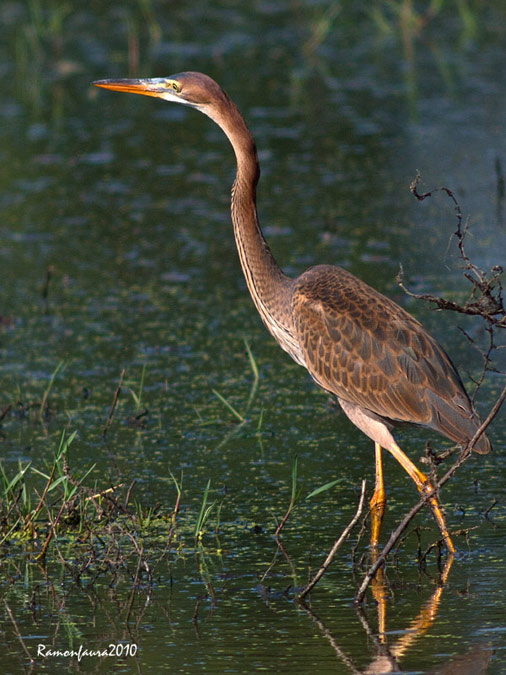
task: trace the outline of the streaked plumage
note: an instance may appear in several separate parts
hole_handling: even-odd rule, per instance
[[[365,415],[381,419],[387,426],[396,422],[413,423],[430,428],[458,443],[466,444],[480,425],[456,369],[444,351],[417,320],[395,303],[343,269],[331,266],[318,266],[308,270],[297,279],[291,301],[293,322],[306,367],[319,385],[337,396],[340,402],[359,407]],[[489,441],[482,435],[475,449],[481,453],[489,450]]]
[[[255,142],[240,113],[224,91],[209,77],[200,73],[185,72],[166,78],[142,80],[106,80],[95,82],[97,86],[122,91],[144,94],[191,106],[206,114],[220,126],[231,142],[237,161],[237,174],[232,188],[231,211],[235,238],[242,267],[250,293],[265,325],[282,347],[296,362],[305,367],[319,385],[336,396],[344,411],[354,424],[376,442],[376,488],[371,503],[373,522],[372,544],[376,546],[385,502],[381,464],[381,447],[389,450],[409,473],[420,491],[431,494],[429,501],[449,551],[454,551],[437,498],[426,476],[416,468],[394,441],[390,429],[395,422],[418,424],[427,427],[460,444],[467,444],[478,428],[479,421],[456,370],[446,353],[418,322],[398,305],[343,269],[325,264],[311,268],[295,279],[287,277],[276,262],[262,234],[256,212],[256,189],[259,171]],[[477,452],[487,453],[491,446],[483,434],[474,447]]]

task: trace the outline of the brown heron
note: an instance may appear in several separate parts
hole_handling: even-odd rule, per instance
[[[453,554],[455,549],[444,520],[437,493],[427,476],[416,467],[394,440],[390,429],[397,423],[410,423],[427,427],[462,445],[469,444],[480,423],[456,369],[445,352],[416,319],[395,303],[344,269],[329,265],[313,266],[293,280],[284,273],[274,258],[261,230],[256,210],[256,189],[260,174],[255,141],[237,107],[215,81],[201,73],[185,72],[166,78],[101,80],[93,84],[107,89],[142,94],[193,107],[210,117],[226,134],[235,152],[237,169],[231,193],[231,214],[236,244],[243,272],[253,301],[266,327],[282,347],[299,364],[305,367],[318,385],[335,396],[348,418],[375,443],[376,477],[375,490],[370,501],[372,526],[371,545],[377,546],[386,501],[382,464],[382,449],[386,449],[396,458],[428,500],[448,551]],[[486,453],[491,449],[487,436],[481,435],[472,448],[479,453]]]

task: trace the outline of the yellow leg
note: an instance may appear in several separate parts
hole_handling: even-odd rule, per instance
[[[378,443],[375,443],[375,458],[376,474],[375,489],[372,497],[370,501],[371,525],[371,548],[377,548],[379,540],[379,536],[386,504],[386,495],[384,487],[382,459],[381,455],[382,449]]]
[[[439,502],[436,494],[434,494],[434,489],[426,475],[418,469],[404,453],[397,444],[394,444],[388,449],[410,476],[415,483],[420,493],[424,495],[430,495],[428,501],[440,530],[449,553],[453,554],[456,550],[449,534]]]

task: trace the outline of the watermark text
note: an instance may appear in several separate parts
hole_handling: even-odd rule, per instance
[[[75,658],[79,662],[85,657],[93,657],[97,658],[114,657],[119,658],[123,657],[136,656],[138,649],[137,644],[133,643],[110,643],[107,647],[100,649],[89,649],[81,645],[76,649],[55,649],[40,643],[37,646],[37,657],[48,658]]]

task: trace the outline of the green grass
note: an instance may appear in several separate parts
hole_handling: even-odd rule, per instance
[[[291,494],[289,504],[286,512],[276,529],[275,533],[275,537],[278,537],[285,526],[289,518],[300,501],[301,501],[302,489],[297,486],[298,480],[298,457],[295,456],[292,464],[291,479]],[[336,479],[314,489],[304,498],[305,501],[309,500],[333,488],[340,480]]]

